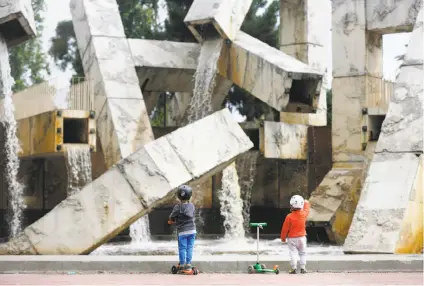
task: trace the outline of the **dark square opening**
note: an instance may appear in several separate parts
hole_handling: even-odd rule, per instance
[[[87,119],[64,118],[64,127],[63,125],[64,133],[64,139],[63,143],[66,144],[88,144],[88,119]]]
[[[8,42],[9,42],[17,39],[26,37],[26,33],[22,26],[18,20],[17,18],[2,24],[0,24],[0,34],[2,34],[7,43]]]
[[[369,118],[369,141],[378,141],[379,136],[381,132],[381,128],[385,118],[385,115],[369,115],[368,120]]]
[[[313,113],[313,104],[318,82],[316,79],[293,79],[292,84],[290,91],[289,103],[286,109],[287,112],[308,113]]]
[[[244,131],[249,138],[252,142],[254,145],[252,149],[250,150],[259,150],[260,140],[259,129],[257,128],[255,129],[244,129]]]
[[[220,35],[212,23],[208,23],[204,24],[193,24],[193,26],[196,30],[203,40],[208,39],[212,39],[220,37]]]

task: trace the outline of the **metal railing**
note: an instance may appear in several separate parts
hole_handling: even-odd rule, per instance
[[[30,87],[13,95],[13,98],[15,106],[15,118],[24,118],[47,111],[55,109],[66,109],[79,110],[93,110],[93,90],[92,81],[79,77],[73,77],[71,80],[62,78],[54,78],[39,84]]]
[[[373,78],[368,86],[369,89],[367,93],[367,102],[368,108],[375,108],[381,110],[385,113],[388,111],[390,101],[394,91],[394,82],[389,81],[382,79],[377,79]]]

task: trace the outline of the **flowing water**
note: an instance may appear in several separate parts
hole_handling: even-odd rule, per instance
[[[130,230],[131,244],[136,245],[143,245],[147,242],[151,242],[150,235],[150,231],[149,218],[147,214],[139,219],[130,226]]]
[[[92,181],[92,170],[90,149],[89,145],[68,145],[65,155],[68,179],[68,187],[67,192],[68,196],[74,194]]]
[[[225,238],[230,239],[243,239],[245,234],[244,228],[243,209],[243,202],[241,198],[241,193],[239,183],[239,178],[237,173],[236,164],[234,161],[233,163],[223,170],[222,185],[222,190],[219,191],[218,196],[221,206],[221,214],[224,218]]]
[[[257,162],[259,155],[259,151],[250,151],[240,155],[237,159],[237,164],[239,169],[242,172],[240,177],[239,182],[241,190],[241,198],[243,202],[243,215],[244,223],[243,221],[244,228],[246,233],[250,233],[250,225],[249,227],[250,219],[251,195],[255,180]]]
[[[10,237],[16,237],[22,230],[22,216],[25,205],[23,197],[23,193],[24,187],[17,179],[19,167],[19,161],[18,154],[20,150],[19,141],[16,134],[17,130],[17,123],[14,114],[14,107],[12,99],[12,88],[14,81],[11,75],[8,55],[7,46],[0,33],[0,97],[3,97],[2,108],[0,116],[0,120],[3,125],[5,142],[4,151],[6,159],[5,174],[7,184],[9,193],[9,206],[10,215],[9,219]]]

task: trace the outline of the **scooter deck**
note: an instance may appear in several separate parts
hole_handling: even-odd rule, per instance
[[[172,274],[187,275],[197,275],[199,274],[199,270],[195,267],[193,267],[190,269],[180,269],[176,266],[172,266],[171,271]]]

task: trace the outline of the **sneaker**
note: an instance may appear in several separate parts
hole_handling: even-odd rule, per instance
[[[191,270],[192,268],[191,264],[186,264],[184,268],[184,270]]]
[[[306,274],[307,273],[306,269],[301,269],[300,272],[302,274]]]
[[[180,264],[178,264],[177,267],[178,270],[183,270],[184,268],[185,267]]]
[[[297,270],[295,269],[291,269],[289,272],[289,274],[297,274]]]

